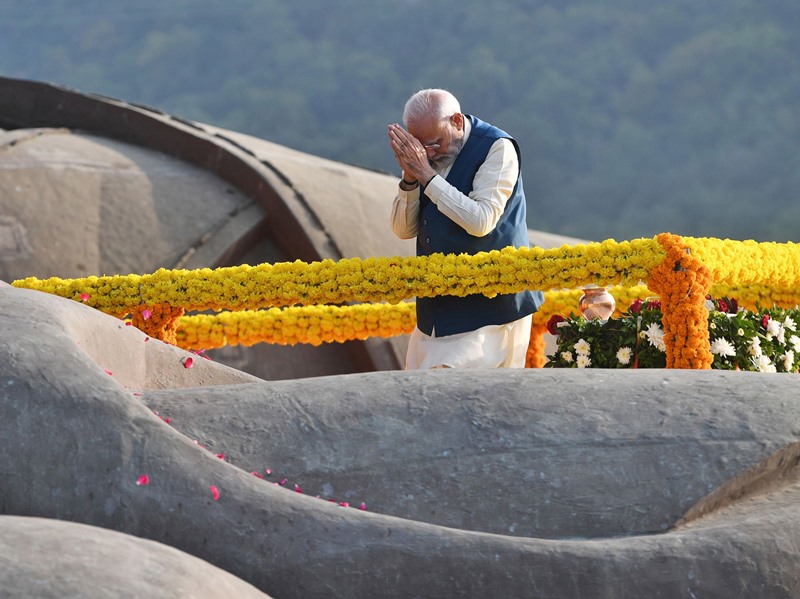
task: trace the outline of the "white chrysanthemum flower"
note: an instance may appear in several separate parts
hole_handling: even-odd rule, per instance
[[[644,331],[649,343],[660,351],[665,353],[666,349],[664,339],[664,332],[661,327],[661,326],[656,323],[651,323],[645,331]]]
[[[616,352],[616,357],[620,364],[626,365],[629,364],[632,356],[632,352],[631,348],[627,347],[622,347]]]
[[[784,367],[787,372],[791,371],[792,367],[794,363],[794,354],[792,351],[788,351],[783,357],[783,361]]]
[[[711,312],[715,311],[717,307],[716,303],[712,300],[708,299],[706,299],[704,304],[707,311]]]
[[[578,355],[584,355],[588,356],[590,354],[591,348],[590,344],[584,339],[579,339],[579,341],[573,345],[575,350]]]
[[[753,362],[760,372],[773,373],[777,371],[775,366],[766,355],[761,354],[757,358],[753,358]]]
[[[767,333],[774,336],[778,335],[782,324],[771,318],[769,318],[766,329]]]
[[[572,353],[568,351],[563,351],[560,355],[563,360],[567,363],[572,363],[573,361],[573,357]]]
[[[796,331],[796,324],[792,318],[788,316],[787,316],[784,321],[783,323],[783,327],[791,331]]]
[[[789,343],[793,346],[793,350],[796,352],[800,352],[800,337],[796,336],[797,335],[792,335],[789,339]]]
[[[748,348],[748,353],[756,358],[760,357],[762,354],[760,343],[760,339],[758,337],[754,337],[751,342]]]
[[[731,357],[737,355],[734,347],[726,338],[717,338],[711,343],[710,350],[712,354],[718,355],[724,357]]]
[[[582,354],[578,354],[576,362],[578,368],[588,368],[591,364],[591,360],[588,355]]]
[[[785,343],[785,326],[781,325],[778,332],[776,337],[778,341],[781,345]]]

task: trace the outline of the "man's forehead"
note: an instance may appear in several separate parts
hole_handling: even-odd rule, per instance
[[[437,138],[440,137],[447,125],[447,119],[439,119],[431,118],[408,123],[408,131],[415,137],[426,143],[436,141]]]

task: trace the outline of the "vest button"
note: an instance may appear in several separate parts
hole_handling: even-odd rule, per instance
[[[424,219],[423,221],[423,225],[427,226],[428,222],[427,219]]]
[[[426,239],[426,243],[429,244],[430,244],[430,240],[431,241],[429,237],[427,238]]]

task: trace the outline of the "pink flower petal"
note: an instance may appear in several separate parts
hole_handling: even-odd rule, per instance
[[[272,474],[272,472],[270,468],[266,468],[265,470],[265,474],[268,476]]]
[[[349,507],[349,503],[347,502],[339,502],[339,506],[344,507]]]
[[[147,474],[143,474],[137,479],[136,483],[137,485],[142,486],[148,485],[150,482],[149,476]]]
[[[90,296],[86,293],[81,293],[80,298],[81,301],[84,302],[88,301],[88,300]]]
[[[146,336],[144,339],[144,342],[148,342],[150,338]]]
[[[281,486],[285,486],[288,481],[288,479],[284,478],[278,483]]]
[[[139,392],[134,392],[133,395],[137,397],[140,397],[142,394]]]
[[[211,485],[210,488],[213,500],[216,501],[219,499],[220,495],[218,488],[214,485]]]
[[[362,510],[366,510],[366,504],[365,502],[361,502],[359,506],[358,505],[358,509]]]
[[[183,363],[183,364],[186,369],[192,368],[193,364],[193,359],[190,357],[186,357]]]
[[[263,477],[260,473],[256,471],[252,471],[251,474],[256,477],[262,479],[263,479]]]
[[[302,494],[303,492],[299,485],[295,484],[294,487],[295,492],[300,493]]]
[[[109,369],[104,369],[104,372],[111,376],[113,376],[113,375],[112,371],[108,370]]]
[[[130,321],[125,321],[125,326],[132,326],[132,322]]]
[[[218,459],[224,460],[225,458],[225,454],[223,453],[217,453],[219,454],[215,454]]]
[[[163,421],[168,424],[170,423],[170,419],[160,415],[160,413],[156,411],[152,412],[157,416]]]
[[[145,308],[142,312],[142,316],[144,320],[148,320],[151,316],[152,314],[150,310]]]

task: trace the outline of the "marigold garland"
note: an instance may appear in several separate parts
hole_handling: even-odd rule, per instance
[[[134,309],[131,320],[132,325],[135,326],[147,334],[152,337],[174,345],[176,344],[176,332],[178,324],[178,320],[184,313],[184,308],[180,307],[173,307],[166,303],[156,303],[149,306],[139,305]]]
[[[709,292],[712,280],[710,271],[684,247],[681,237],[667,233],[662,233],[656,237],[667,252],[667,256],[662,263],[652,270],[648,279],[648,287],[660,295],[663,311],[664,340],[666,347],[666,368],[703,369],[710,369],[713,359],[711,352],[707,324],[708,313],[704,305],[706,296]]]
[[[591,284],[634,284],[645,279],[649,271],[663,260],[664,252],[654,238],[620,242],[613,240],[544,250],[540,248],[508,248],[473,255],[435,254],[429,256],[330,260],[308,263],[302,261],[188,271],[160,269],[153,274],[41,280],[32,277],[12,282],[14,286],[35,289],[78,300],[83,293],[88,297],[86,304],[120,317],[129,314],[139,303],[181,305],[188,311],[260,309],[268,307],[386,301],[394,303],[414,297],[445,295],[463,296],[480,293],[490,297],[502,293],[513,293],[528,289],[561,289]]]
[[[362,339],[373,336],[385,338],[410,333],[415,325],[415,304],[406,302],[398,304],[363,304],[342,307],[324,306],[308,306],[260,311],[222,312],[216,315],[184,316],[178,324],[178,345],[187,349],[209,349],[240,343],[248,345],[263,342],[286,344],[305,343],[316,345],[327,342]],[[547,320],[554,314],[575,312],[582,290],[546,291],[544,305],[534,314],[532,336],[540,338],[532,341],[537,348],[541,347],[541,360],[544,361],[544,334]],[[618,308],[630,304],[633,300],[653,295],[645,286],[631,288],[615,287],[609,289],[617,301]],[[354,328],[348,319],[354,319],[360,325]],[[344,330],[348,327],[353,336],[348,336]],[[244,336],[246,343],[241,342],[243,331],[247,331]],[[276,336],[275,329],[281,329],[281,333]],[[321,336],[320,329],[326,333]]]
[[[683,243],[709,270],[714,282],[718,284],[733,285],[760,285],[785,289],[796,288],[800,282],[800,244],[793,243],[757,242],[752,240],[738,241],[727,239],[684,237]]]
[[[711,288],[711,294],[715,297],[735,297],[741,306],[753,311],[757,311],[761,307],[777,306],[790,309],[800,305],[800,288],[796,287],[787,289],[758,284],[744,285],[728,285],[714,283]]]
[[[531,336],[526,357],[525,368],[543,368],[547,360],[546,351],[546,347],[544,335],[547,331],[546,325],[534,324],[531,331]]]
[[[178,322],[177,343],[181,348],[194,350],[218,348],[228,345],[241,345],[250,346],[262,342],[285,345],[304,343],[315,345],[328,342],[341,342],[372,337],[390,337],[410,333],[416,324],[415,303],[401,303],[396,305],[374,304],[361,304],[349,306],[317,306],[278,308],[256,311],[222,312],[218,314],[185,316]]]

